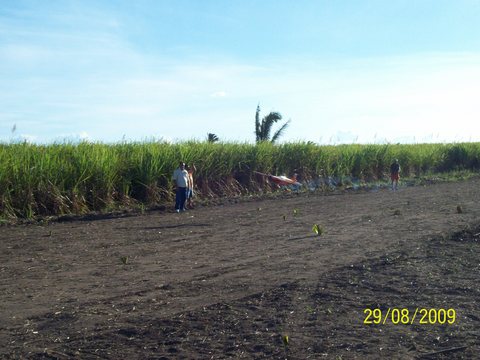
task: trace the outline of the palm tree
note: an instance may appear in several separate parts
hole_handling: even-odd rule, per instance
[[[207,141],[213,143],[218,141],[219,139],[217,135],[212,133],[207,133]]]
[[[282,120],[282,115],[277,112],[271,112],[260,120],[260,105],[257,106],[255,121],[255,126],[256,142],[269,141],[273,143],[281,136],[291,121],[289,120],[278,129],[270,140],[270,135],[272,128],[273,124],[281,120]]]

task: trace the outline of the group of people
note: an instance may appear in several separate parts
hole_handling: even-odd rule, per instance
[[[193,173],[197,170],[194,164],[190,165],[186,165],[184,162],[180,162],[179,166],[174,172],[172,177],[174,182],[176,195],[175,198],[175,212],[182,212],[187,209],[192,209],[194,205],[193,202],[193,186],[194,188]]]
[[[195,164],[187,165],[183,162],[180,162],[179,167],[173,172],[173,179],[175,187],[175,212],[181,212],[193,208],[194,204],[193,205],[194,187],[193,174],[196,170]],[[395,159],[390,168],[390,174],[392,190],[394,191],[398,190],[399,174],[401,170],[398,159]],[[295,173],[293,181],[297,181]]]

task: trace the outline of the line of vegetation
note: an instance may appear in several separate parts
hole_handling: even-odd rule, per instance
[[[256,144],[190,141],[174,144],[162,142],[104,144],[93,143],[38,145],[26,143],[0,144],[0,217],[4,219],[67,214],[83,214],[93,211],[111,211],[122,207],[149,206],[172,201],[173,196],[171,175],[180,160],[190,163],[195,163],[198,169],[196,176],[197,193],[202,197],[237,195],[261,191],[265,185],[255,172],[290,175],[295,170],[303,180],[333,177],[340,178],[345,176],[367,182],[383,180],[387,181],[389,165],[393,159],[398,158],[402,167],[402,176],[420,176],[427,173],[432,173],[480,169],[480,143],[430,144],[343,145],[323,146],[305,142],[277,144],[270,142],[260,142]]]

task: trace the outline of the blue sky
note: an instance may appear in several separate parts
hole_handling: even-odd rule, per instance
[[[54,1],[0,0],[0,141],[25,140],[39,142],[86,139],[93,141],[114,142],[128,140],[162,139],[168,141],[203,140],[210,131],[225,141],[253,142],[255,108],[260,103],[263,115],[276,110],[292,122],[281,140],[326,143],[436,142],[480,141],[480,25],[480,1],[457,0],[451,1],[258,0]]]

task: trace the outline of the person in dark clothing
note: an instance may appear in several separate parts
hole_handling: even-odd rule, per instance
[[[391,164],[390,169],[391,182],[392,186],[392,190],[395,191],[398,189],[399,175],[401,169],[399,163],[398,159],[394,159],[396,160]]]

